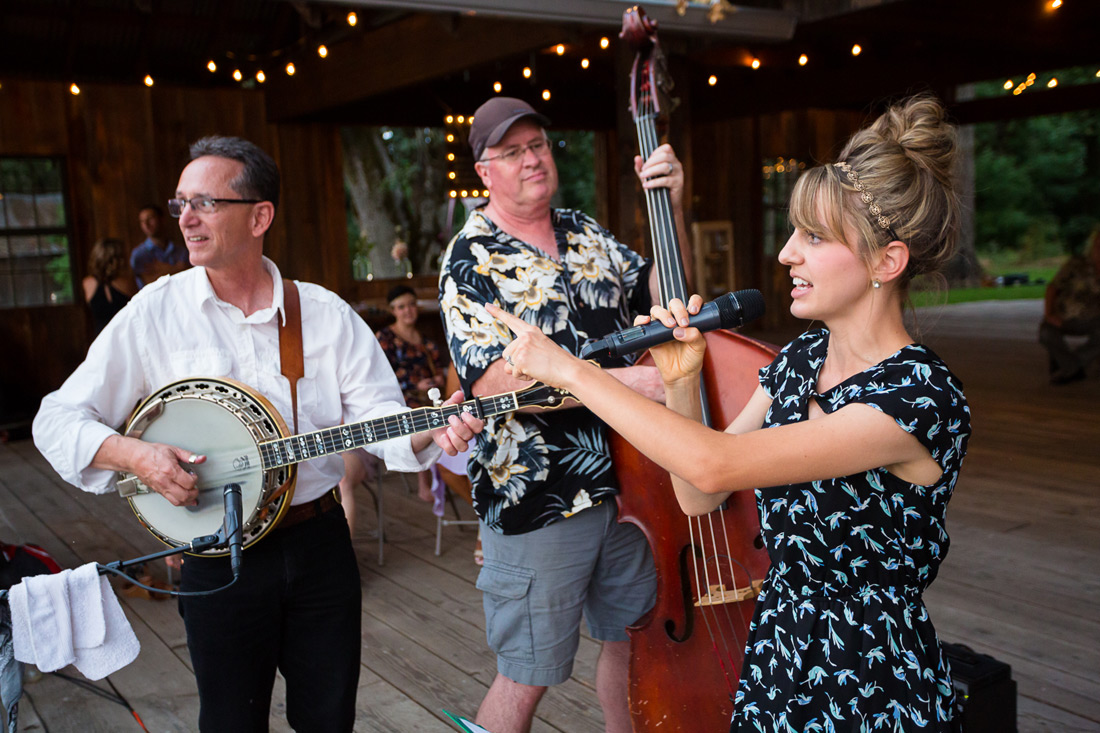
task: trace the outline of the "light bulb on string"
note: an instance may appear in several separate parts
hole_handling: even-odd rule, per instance
[[[319,58],[326,58],[328,54],[328,50],[326,46],[322,44],[318,46],[317,51]]]
[[[266,80],[266,76],[263,70],[258,70],[255,77],[258,83],[264,83]]]
[[[80,95],[81,91],[78,85],[74,81],[71,85],[69,89],[71,94],[75,96]]]
[[[708,78],[707,82],[709,86],[714,86],[716,85],[718,80],[716,75],[712,75]]]
[[[607,37],[601,37],[599,44],[601,49],[607,49],[611,43]]]
[[[214,60],[210,60],[205,67],[212,73],[216,72],[217,66]]]
[[[529,79],[532,75],[532,71],[530,67],[524,67],[522,71],[523,77]]]
[[[801,54],[798,59],[799,66],[805,66],[808,62],[808,56],[805,54]]]
[[[150,75],[146,74],[143,81],[146,87],[151,87],[154,85],[154,80]]]
[[[295,74],[296,68],[294,64],[291,62],[286,65],[285,69],[287,76],[292,76]]]
[[[590,62],[588,58],[582,58],[581,62],[580,63],[582,69],[588,69],[590,64]]]
[[[755,70],[755,69],[759,69],[761,65],[761,62],[759,58],[753,58],[751,63],[751,67]]]
[[[853,56],[857,56],[861,54],[862,48],[860,44],[854,44],[851,49],[851,53]]]
[[[551,97],[551,93],[549,89],[544,89],[541,96],[544,101],[549,101]]]
[[[354,12],[349,12],[346,18],[348,25],[354,27],[357,23],[357,14]]]
[[[240,69],[235,69],[232,75],[234,80],[239,82],[243,79],[243,75]]]
[[[502,90],[502,86],[501,82],[498,81],[493,83],[493,89],[495,93],[500,93]]]
[[[560,56],[564,55],[566,49],[563,44],[558,44],[555,48],[555,53]]]

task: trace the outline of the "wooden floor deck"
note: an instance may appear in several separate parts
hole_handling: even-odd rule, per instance
[[[1034,341],[1038,302],[951,306],[926,327],[926,339],[964,380],[973,413],[974,433],[964,471],[947,515],[953,546],[926,599],[942,639],[962,643],[1009,663],[1018,684],[1019,731],[1100,731],[1100,420],[1096,419],[1100,379],[1055,388],[1047,385],[1044,355]],[[472,716],[494,674],[495,662],[485,643],[480,594],[475,587],[474,532],[458,527],[445,528],[443,555],[433,555],[435,522],[428,508],[406,492],[398,476],[385,477],[389,538],[384,566],[379,566],[372,532],[377,521],[365,491],[356,541],[364,587],[361,684],[357,731],[447,732],[443,708]],[[67,566],[134,556],[160,548],[114,496],[85,495],[59,481],[28,440],[0,446],[0,537],[9,542],[38,542]],[[137,661],[109,678],[151,731],[194,731],[198,705],[181,623],[173,603],[120,597],[143,648]],[[48,675],[26,687],[20,731],[140,731],[126,707],[64,679]],[[583,640],[573,679],[546,695],[533,731],[579,733],[603,730],[592,682],[597,645]],[[276,691],[272,730],[288,731]]]

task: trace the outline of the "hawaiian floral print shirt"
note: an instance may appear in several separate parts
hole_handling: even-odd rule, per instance
[[[556,259],[500,230],[481,210],[473,212],[444,255],[440,279],[440,302],[447,342],[463,388],[466,394],[513,338],[509,329],[489,316],[483,305],[494,303],[537,327],[574,355],[588,343],[632,324],[633,313],[649,310],[650,297],[647,283],[650,263],[617,240],[591,218],[577,211],[554,209],[552,215],[560,255]],[[520,534],[540,528],[592,506],[617,493],[605,425],[584,407],[525,414],[516,413],[490,418],[470,454],[468,465],[476,512],[489,527],[504,534]],[[602,361],[604,367],[626,366],[628,359]]]

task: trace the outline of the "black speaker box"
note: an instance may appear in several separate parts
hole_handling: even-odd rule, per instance
[[[953,684],[956,696],[952,732],[957,733],[1017,733],[1016,700],[1017,696],[1016,683],[1011,677],[1011,666],[988,655],[977,653],[965,645],[944,643],[942,646],[950,664]]]

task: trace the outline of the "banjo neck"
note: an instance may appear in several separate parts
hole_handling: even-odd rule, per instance
[[[468,400],[457,404],[412,409],[391,415],[314,431],[288,437],[258,442],[264,470],[273,469],[359,448],[373,443],[446,427],[451,416],[470,414],[481,419],[515,411],[525,406],[560,407],[569,393],[540,385],[523,390]]]

